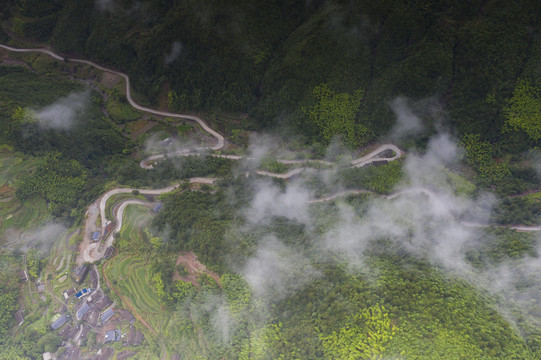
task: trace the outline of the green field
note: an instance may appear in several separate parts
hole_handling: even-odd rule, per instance
[[[123,101],[115,100],[111,100],[107,102],[106,108],[108,113],[113,121],[120,124],[136,120],[141,117],[141,113],[133,108],[129,103]]]
[[[123,200],[130,199],[138,199],[145,200],[145,197],[142,195],[137,195],[137,196],[130,192],[131,193],[124,193],[116,194],[110,197],[107,201],[105,210],[106,218],[109,220],[113,220],[113,217],[111,213],[112,207]]]

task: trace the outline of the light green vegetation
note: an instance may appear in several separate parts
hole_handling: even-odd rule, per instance
[[[149,258],[145,258],[140,255],[128,255],[120,255],[112,260],[107,269],[109,277],[117,291],[121,293],[123,297],[127,298],[139,315],[149,323],[154,330],[165,335],[170,335],[169,324],[171,320],[171,315],[164,310],[158,299],[153,289],[152,281],[148,267]]]
[[[109,100],[106,105],[106,109],[109,115],[114,122],[121,124],[139,119],[142,113],[136,110],[129,104],[124,96],[110,96]]]
[[[117,204],[124,200],[131,199],[135,199],[146,200],[145,196],[140,194],[136,195],[131,192],[129,193],[124,193],[116,194],[110,197],[107,201],[105,210],[105,214],[107,219],[112,221],[113,219],[112,212],[112,208]],[[100,219],[100,217],[97,218]]]
[[[274,173],[285,173],[289,170],[289,166],[271,158],[265,158],[261,163],[260,168],[263,170],[268,171]]]
[[[316,102],[311,108],[304,111],[317,131],[317,140],[327,146],[335,137],[342,136],[345,143],[352,148],[364,145],[370,136],[370,131],[364,124],[356,123],[356,115],[359,109],[364,94],[364,90],[357,90],[353,95],[346,93],[337,94],[331,90],[327,84],[322,84],[314,88],[313,92]]]
[[[521,78],[518,82],[513,92],[513,96],[508,100],[508,105],[504,110],[507,125],[515,129],[523,131],[532,139],[537,140],[541,139],[541,89],[533,83]]]

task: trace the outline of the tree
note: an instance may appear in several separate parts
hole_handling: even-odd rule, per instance
[[[30,249],[27,253],[27,267],[29,275],[33,278],[36,279],[39,275],[43,266],[43,262],[42,255],[35,249]]]
[[[356,114],[361,104],[361,101],[365,90],[359,89],[353,95],[346,93],[336,94],[325,84],[314,87],[313,94],[317,102],[309,110],[303,109],[318,131],[318,140],[327,145],[337,136],[342,136],[347,145],[352,148],[359,146],[368,140],[369,134],[369,130],[366,126],[356,123]]]
[[[506,124],[515,129],[523,131],[530,137],[535,140],[539,140],[541,137],[541,103],[540,88],[530,83],[528,80],[522,79],[518,83],[513,92],[513,97],[509,99],[508,104],[504,109]]]
[[[353,316],[349,318],[345,326],[340,328],[339,332],[334,331],[329,335],[321,337],[325,353],[329,359],[371,359],[375,358],[385,350],[385,346],[393,337],[397,330],[390,319],[386,310],[383,306],[377,305],[363,309]]]

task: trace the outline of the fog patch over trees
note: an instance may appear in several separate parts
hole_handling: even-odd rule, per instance
[[[87,90],[82,92],[72,93],[59,99],[52,104],[40,109],[34,110],[37,119],[41,127],[46,128],[51,128],[61,130],[67,130],[72,128],[81,112],[89,105],[90,99],[90,91]]]

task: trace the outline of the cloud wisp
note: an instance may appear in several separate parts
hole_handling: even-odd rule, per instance
[[[72,93],[59,99],[53,103],[41,109],[34,110],[35,116],[39,124],[43,128],[50,128],[58,130],[67,130],[73,127],[78,117],[86,108],[90,102],[90,90],[76,93]]]
[[[183,48],[182,42],[178,41],[176,41],[171,45],[171,49],[169,53],[165,55],[165,65],[169,65],[179,58],[182,52]]]

